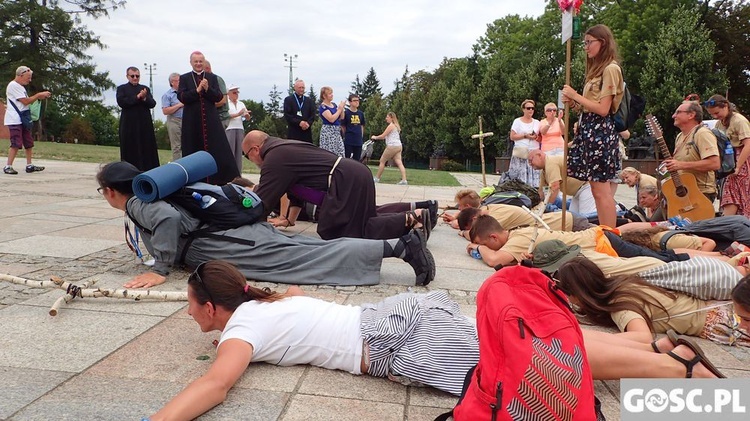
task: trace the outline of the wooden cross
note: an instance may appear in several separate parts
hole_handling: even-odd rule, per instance
[[[479,129],[479,133],[471,136],[472,139],[479,139],[479,143],[481,162],[483,185],[485,187],[487,186],[485,169],[485,165],[484,146],[483,140],[485,137],[489,137],[495,134],[492,132],[483,133],[482,128],[482,117],[480,116],[478,117]]]

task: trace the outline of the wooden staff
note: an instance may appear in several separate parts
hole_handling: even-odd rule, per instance
[[[481,163],[481,167],[483,183],[483,187],[487,186],[485,167],[485,160],[483,139],[494,135],[493,132],[482,133],[482,117],[480,116],[478,117],[479,129],[479,133],[471,136],[473,140],[474,139],[479,139],[479,143]]]

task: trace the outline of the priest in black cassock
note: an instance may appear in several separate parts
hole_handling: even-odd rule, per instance
[[[119,133],[121,160],[132,164],[142,171],[146,171],[159,166],[159,161],[153,123],[150,109],[154,108],[156,103],[148,87],[140,84],[140,70],[135,67],[129,67],[126,72],[129,83],[118,86],[116,94],[117,103],[122,108],[119,123]]]
[[[190,60],[192,71],[180,76],[177,97],[184,104],[182,124],[182,149],[183,157],[201,150],[209,152],[216,161],[218,172],[206,181],[213,184],[222,185],[229,182],[240,174],[229,146],[215,103],[223,99],[216,75],[204,71],[204,55],[197,51],[190,54]]]

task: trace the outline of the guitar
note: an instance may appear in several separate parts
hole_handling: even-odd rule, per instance
[[[715,214],[713,203],[699,190],[695,176],[689,173],[680,173],[676,171],[669,171],[671,177],[663,182],[661,189],[667,203],[667,217],[679,216],[695,221],[713,218]],[[656,139],[661,155],[667,159],[672,159],[672,156],[663,137],[663,133],[659,124],[654,116],[648,114],[645,119],[648,132]]]

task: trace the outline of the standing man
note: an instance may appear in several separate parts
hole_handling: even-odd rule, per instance
[[[210,62],[207,60],[205,60],[204,65],[205,71],[209,73],[214,74],[218,80],[219,88],[223,96],[221,100],[216,103],[215,105],[219,113],[219,117],[225,130],[228,126],[230,120],[228,104],[227,105],[228,97],[228,93],[227,88],[225,82],[222,77],[213,73]]]
[[[529,151],[528,156],[529,163],[535,170],[541,170],[540,175],[539,197],[543,200],[545,199],[544,192],[544,187],[549,186],[551,193],[549,199],[550,204],[555,203],[562,189],[562,177],[564,162],[564,157],[560,155],[548,156],[539,149]],[[567,197],[571,197],[570,211],[577,214],[586,216],[596,213],[596,204],[589,183],[569,176],[567,176],[564,191]]]
[[[8,85],[6,91],[7,105],[4,119],[4,123],[8,128],[10,135],[10,146],[8,154],[7,163],[3,171],[6,174],[15,175],[19,173],[13,169],[12,165],[19,149],[24,148],[27,162],[26,173],[32,173],[38,171],[43,171],[44,167],[32,165],[32,151],[34,144],[31,134],[31,127],[26,127],[22,124],[21,113],[29,109],[29,105],[40,99],[46,99],[52,94],[47,91],[42,91],[28,98],[25,87],[31,82],[33,72],[28,66],[19,66],[16,70],[14,79]]]
[[[119,135],[121,160],[132,164],[142,171],[146,171],[159,166],[159,162],[153,122],[150,110],[155,107],[156,103],[148,87],[140,84],[140,70],[135,67],[128,67],[126,73],[128,83],[118,86],[116,94],[117,103],[122,108],[119,123]]]
[[[359,161],[362,154],[363,136],[366,123],[364,113],[358,109],[360,102],[360,97],[355,94],[350,94],[348,98],[349,106],[345,111],[344,118],[341,122],[341,129],[343,133],[345,152],[345,157],[354,159]]]
[[[305,82],[302,80],[296,80],[293,86],[294,93],[285,98],[283,107],[284,117],[288,125],[287,139],[301,140],[312,143],[312,126],[316,114],[316,110],[311,98],[304,95],[305,91]]]
[[[166,116],[167,130],[172,152],[172,160],[174,161],[182,157],[181,146],[181,136],[183,105],[177,98],[177,90],[179,86],[179,81],[180,75],[177,73],[171,73],[169,76],[170,89],[161,97],[162,109],[163,114]]]
[[[715,175],[714,171],[720,168],[720,161],[716,138],[711,131],[702,125],[703,110],[699,102],[685,101],[679,105],[673,116],[674,124],[682,132],[677,135],[675,143],[674,159],[664,161],[668,170],[693,174],[696,178],[699,190],[712,202],[716,199],[717,193]]]
[[[192,71],[180,76],[178,91],[178,98],[184,105],[183,111],[182,140],[181,138],[183,156],[202,150],[209,152],[215,159],[218,170],[217,174],[207,178],[209,183],[220,185],[226,184],[239,175],[238,170],[228,144],[224,128],[219,118],[218,111],[215,104],[221,101],[224,96],[220,90],[217,78],[214,74],[204,71],[205,57],[200,51],[194,51],[190,56]]]

